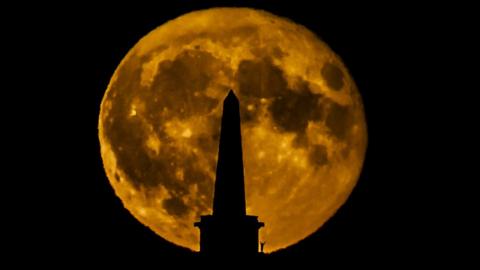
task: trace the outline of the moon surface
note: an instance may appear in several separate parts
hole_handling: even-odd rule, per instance
[[[240,99],[247,214],[257,215],[266,225],[260,231],[260,240],[266,242],[265,251],[270,252],[289,246],[308,236],[320,228],[346,200],[358,180],[365,154],[367,142],[366,124],[361,98],[355,84],[341,60],[324,42],[306,28],[291,21],[263,11],[246,8],[216,8],[192,12],[165,23],[143,37],[126,55],[115,71],[102,101],[99,119],[99,138],[105,171],[115,192],[132,215],[160,236],[175,244],[199,251],[199,230],[192,225],[202,215],[211,214],[223,99],[231,88]]]

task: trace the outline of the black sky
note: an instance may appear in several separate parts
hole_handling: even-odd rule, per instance
[[[34,203],[26,203],[25,211],[15,211],[19,217],[13,226],[22,228],[23,233],[16,235],[15,248],[55,260],[60,257],[71,261],[116,260],[122,258],[146,262],[191,257],[188,252],[165,242],[131,216],[114,194],[103,171],[97,133],[98,115],[102,96],[117,65],[137,40],[159,25],[189,11],[216,6],[248,6],[263,9],[300,23],[319,35],[343,60],[355,80],[364,102],[368,128],[368,147],[363,171],[356,187],[347,202],[321,230],[298,244],[275,255],[279,259],[308,259],[343,262],[374,263],[381,259],[391,262],[403,262],[425,257],[425,250],[442,249],[438,229],[429,220],[441,207],[435,203],[434,179],[430,169],[441,165],[428,157],[443,142],[435,136],[441,118],[446,119],[446,113],[436,113],[442,105],[437,101],[446,94],[428,82],[442,75],[427,67],[443,52],[432,39],[445,29],[442,16],[435,7],[401,6],[373,6],[341,4],[320,6],[316,1],[176,1],[176,4],[160,4],[141,7],[130,4],[111,9],[94,6],[52,6],[30,7],[28,12],[10,22],[19,26],[17,30],[10,29],[13,35],[11,46],[22,52],[22,61],[16,59],[14,68],[20,71],[25,69],[33,75],[15,77],[17,89],[17,110],[21,110],[21,120],[9,125],[15,137],[25,142],[12,158],[30,165],[15,169],[21,188],[15,195],[17,201],[22,202],[24,190],[34,193]],[[37,187],[46,191],[37,193]],[[19,108],[29,108],[27,113]]]

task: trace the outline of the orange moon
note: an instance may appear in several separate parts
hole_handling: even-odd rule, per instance
[[[229,89],[233,89],[240,100],[247,210],[247,214],[256,215],[266,224],[260,231],[260,240],[266,242],[265,251],[270,252],[289,246],[308,236],[320,228],[346,200],[357,182],[363,164],[367,142],[366,124],[361,97],[349,72],[338,56],[320,39],[306,28],[291,21],[263,11],[246,8],[215,8],[185,14],[158,27],[139,40],[123,59],[114,73],[102,101],[99,119],[99,137],[103,162],[107,176],[116,194],[133,216],[160,236],[175,244],[199,251],[199,230],[192,225],[202,215],[211,213],[223,100]]]

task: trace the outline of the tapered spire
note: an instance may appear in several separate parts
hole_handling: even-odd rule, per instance
[[[240,120],[239,101],[231,89],[223,102],[223,112],[218,157],[218,161],[216,171],[216,177],[213,210],[213,215],[221,217],[240,217],[246,215],[245,204],[244,173],[243,168],[242,146]]]
[[[231,89],[224,101],[217,166],[213,207],[213,211],[212,215],[202,215],[199,222],[193,224],[200,229],[200,253],[206,256],[219,256],[219,258],[226,256],[235,256],[244,259],[250,256],[258,255],[258,231],[265,224],[258,221],[258,216],[246,215],[246,210],[241,134],[240,122],[239,101]]]

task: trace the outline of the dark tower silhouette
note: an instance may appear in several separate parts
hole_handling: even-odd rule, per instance
[[[200,229],[200,253],[207,255],[241,255],[245,256],[258,254],[258,230],[265,224],[258,221],[258,217],[254,216],[246,215],[243,163],[240,121],[239,101],[231,89],[224,101],[219,148],[213,204],[213,215],[201,216],[201,221],[193,224]]]

